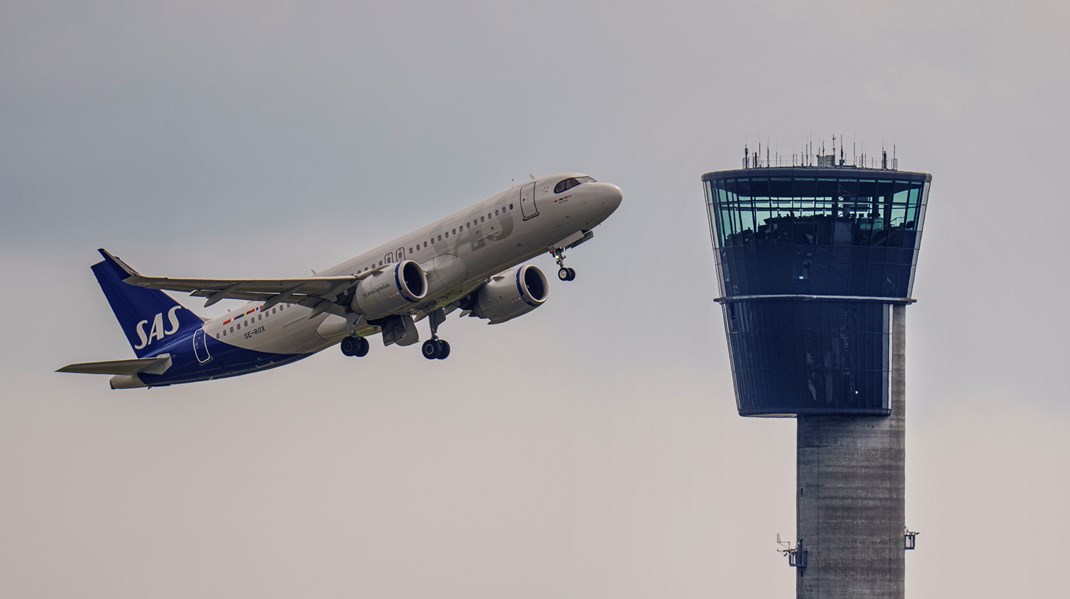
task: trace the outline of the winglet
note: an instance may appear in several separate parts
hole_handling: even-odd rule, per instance
[[[113,255],[105,249],[98,247],[98,251],[106,261],[113,263],[126,273],[127,277],[134,276],[139,276],[139,273],[120,259]]]

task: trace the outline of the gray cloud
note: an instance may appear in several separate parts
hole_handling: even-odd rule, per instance
[[[0,593],[12,596],[256,596],[674,597],[787,595],[794,582],[772,539],[793,530],[794,423],[736,417],[699,180],[704,171],[736,167],[744,141],[768,140],[787,155],[809,135],[864,140],[871,155],[894,139],[902,167],[933,172],[932,202],[909,320],[908,524],[924,533],[907,563],[910,596],[1005,595],[1027,579],[1029,595],[1056,595],[1061,586],[1051,542],[1070,535],[1065,520],[1068,411],[1060,375],[1067,336],[1064,228],[1070,213],[1056,186],[1067,132],[1066,7],[1056,3],[911,2],[883,5],[832,2],[626,5],[610,2],[401,4],[277,3],[7,3],[0,12],[0,274],[6,283],[0,306],[10,319],[0,359],[0,469],[6,484],[0,499]],[[562,169],[579,169],[622,186],[626,202],[590,243],[569,254],[581,277],[534,314],[500,327],[450,320],[443,329],[455,348],[448,363],[428,363],[411,351],[381,349],[358,363],[330,351],[290,367],[240,379],[137,393],[109,392],[104,380],[51,373],[66,362],[125,357],[129,351],[89,273],[96,246],[105,245],[145,272],[210,276],[303,275],[493,193],[521,178]],[[978,556],[994,551],[993,530],[1006,534],[999,568],[977,577]]]

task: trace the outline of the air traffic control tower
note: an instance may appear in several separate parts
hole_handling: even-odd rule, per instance
[[[774,166],[768,157],[746,152],[741,169],[706,173],[703,178],[722,307],[738,412],[745,417],[795,417],[797,421],[797,537],[784,551],[795,568],[797,598],[904,597],[904,550],[912,549],[916,534],[905,530],[904,473],[905,441],[905,307],[910,304],[931,175],[898,170],[885,153],[870,165],[845,163],[842,147],[839,159],[833,154],[792,159],[802,165]]]

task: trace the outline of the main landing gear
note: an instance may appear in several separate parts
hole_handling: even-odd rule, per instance
[[[450,347],[449,343],[438,338],[437,333],[439,325],[443,323],[446,317],[444,309],[437,309],[428,315],[431,332],[431,338],[423,343],[421,350],[424,357],[430,360],[437,359],[444,360],[450,355]]]
[[[430,360],[435,359],[446,359],[450,353],[450,346],[448,342],[438,339],[428,339],[422,346],[422,353],[424,357]]]
[[[340,349],[343,354],[348,357],[364,357],[369,353],[370,345],[367,339],[356,334],[364,318],[363,316],[348,311],[345,316],[348,324],[349,335],[340,342]]]
[[[553,256],[559,267],[558,276],[559,280],[564,281],[573,281],[576,277],[576,272],[574,269],[566,267],[564,264],[565,255],[563,250],[555,248],[551,248],[548,252]]]
[[[369,353],[370,345],[366,338],[349,336],[343,339],[340,344],[341,351],[345,356],[354,357],[364,357]]]

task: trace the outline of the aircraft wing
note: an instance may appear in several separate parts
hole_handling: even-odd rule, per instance
[[[151,374],[162,374],[171,366],[172,360],[169,354],[157,357],[71,364],[58,369],[57,372],[95,374],[132,375],[144,372]]]
[[[335,302],[340,296],[369,275],[376,273],[380,269],[373,269],[359,275],[331,276],[273,279],[223,279],[158,277],[142,275],[104,249],[99,252],[108,260],[114,260],[128,275],[124,282],[132,285],[161,290],[186,292],[193,296],[206,298],[205,307],[224,299],[237,299],[263,302],[266,309],[279,303],[299,304],[313,309],[313,316],[325,312],[341,314],[341,306]]]

